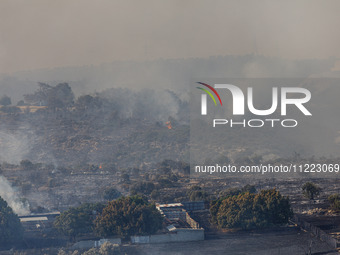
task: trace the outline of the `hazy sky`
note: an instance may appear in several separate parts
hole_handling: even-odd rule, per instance
[[[334,0],[314,1],[310,0],[296,1],[255,0],[243,1],[209,0],[203,1],[193,0],[49,0],[0,0],[0,73],[50,67],[97,64],[119,60],[146,60],[162,58],[175,58],[204,57],[220,55],[255,53],[271,56],[279,56],[287,58],[327,58],[331,56],[340,57],[340,1]]]

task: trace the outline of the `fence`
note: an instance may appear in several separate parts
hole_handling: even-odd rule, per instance
[[[296,215],[295,214],[294,219],[295,223],[304,229],[311,232],[312,233],[321,240],[325,242],[333,248],[335,248],[335,250],[338,246],[337,243],[337,240],[319,228],[310,223],[307,222],[301,219]]]

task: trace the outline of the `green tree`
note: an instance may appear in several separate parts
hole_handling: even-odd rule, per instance
[[[236,196],[229,197],[222,201],[218,211],[217,223],[218,227],[223,228],[240,228],[247,229],[254,228],[257,222],[254,220],[256,212],[253,210],[253,206],[254,194],[247,193]],[[257,220],[258,222],[258,217]]]
[[[53,87],[51,93],[49,93],[48,98],[48,106],[53,109],[58,108],[64,108],[72,106],[74,102],[74,94],[71,88],[68,83],[61,83]]]
[[[0,197],[0,246],[2,246],[6,247],[21,241],[22,240],[23,230],[20,221],[18,217],[8,205],[7,202]]]
[[[302,186],[303,194],[307,199],[313,200],[320,194],[321,190],[321,188],[317,185],[311,182],[307,182]]]
[[[126,238],[132,235],[152,234],[158,231],[162,226],[162,217],[160,213],[156,208],[154,204],[150,204],[143,198],[139,196],[132,196],[130,197],[124,197],[110,202],[103,210],[102,214],[97,217],[95,221],[95,230],[98,235],[106,237],[116,235]]]
[[[229,197],[238,196],[238,195],[246,193],[246,192],[250,193],[254,193],[257,191],[256,190],[255,186],[247,184],[242,188],[240,189],[235,187],[231,188],[229,188],[220,192],[219,197],[221,197],[217,200],[211,202],[210,209],[212,220],[216,225],[217,223],[217,217],[218,211],[223,200]]]
[[[4,96],[0,98],[0,105],[7,106],[12,104],[11,102],[11,98],[6,95],[4,95]]]
[[[55,86],[51,86],[45,83],[38,83],[39,88],[32,94],[28,94],[24,96],[25,101],[31,104],[36,105],[45,105],[49,108],[54,110],[57,108],[66,108],[72,106],[74,102],[74,94],[70,86],[66,83],[60,83]]]
[[[210,211],[212,216],[212,223],[216,224],[220,228],[235,228],[250,229],[268,227],[268,226],[285,224],[293,214],[288,197],[283,196],[275,189],[268,190],[263,190],[256,194],[247,192],[236,195],[225,197],[213,202],[210,207]]]
[[[76,237],[82,234],[89,233],[93,231],[93,222],[96,216],[96,214],[101,212],[104,206],[98,203],[96,204],[91,204],[87,203],[77,207],[71,208],[64,212],[59,215],[56,219],[54,223],[54,227],[61,233],[68,237],[74,241]]]
[[[270,224],[279,225],[288,223],[289,218],[293,216],[293,212],[291,208],[290,202],[288,197],[285,197],[280,194],[280,192],[275,189],[270,189],[268,190],[261,190],[255,197],[254,201],[254,205],[257,211],[264,215],[264,219]]]
[[[338,194],[332,194],[334,195],[330,195],[328,198],[329,203],[330,201],[330,205],[333,210],[339,211],[340,209],[340,195]]]

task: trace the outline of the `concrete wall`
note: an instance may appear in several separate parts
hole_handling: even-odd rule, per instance
[[[120,245],[121,244],[121,240],[120,238],[117,238],[113,239],[108,239],[92,240],[80,241],[74,244],[71,248],[74,249],[86,249],[95,248],[99,247],[106,242],[113,243],[111,244],[116,244]]]
[[[95,241],[91,240],[87,240],[89,241],[80,241],[74,244],[74,246],[73,244],[71,248],[74,249],[89,249],[95,247]]]
[[[204,240],[204,229],[202,228],[200,229],[177,229],[176,232],[172,233],[163,234],[146,236],[132,236],[131,238],[131,242],[134,243],[163,243],[176,242],[180,242],[195,241]]]
[[[139,243],[143,244],[146,243],[150,243],[150,236],[131,236],[131,242],[134,243]]]

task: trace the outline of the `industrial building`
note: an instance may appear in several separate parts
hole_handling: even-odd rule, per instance
[[[181,203],[172,203],[170,204],[156,204],[156,208],[160,211],[163,216],[167,226],[165,232],[161,234],[152,235],[146,236],[131,236],[131,243],[157,243],[178,242],[195,241],[204,240],[204,228],[200,227],[199,223],[192,219],[188,212],[185,210],[185,206]],[[198,208],[202,208],[202,204],[200,201],[196,206]],[[191,204],[192,208],[194,208],[195,204]]]

